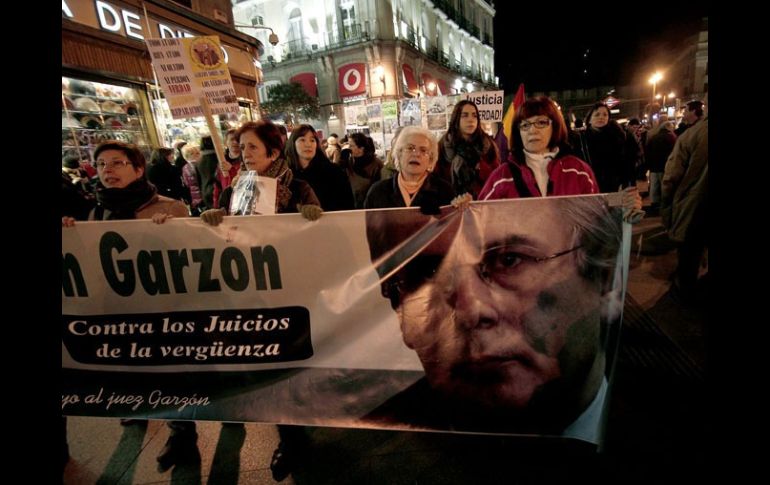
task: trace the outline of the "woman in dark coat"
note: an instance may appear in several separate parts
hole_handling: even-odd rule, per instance
[[[309,183],[319,200],[324,211],[351,210],[355,208],[353,193],[347,176],[340,166],[332,163],[324,153],[319,144],[316,132],[312,126],[307,124],[303,124],[295,127],[285,149],[286,158],[289,165],[296,177]]]
[[[615,121],[610,119],[609,107],[604,102],[597,102],[589,111],[586,118],[586,129],[580,132],[579,143],[574,147],[576,156],[586,162],[591,166],[599,185],[599,189],[601,193],[615,192],[623,188],[635,185],[635,166],[632,154],[636,153],[636,140],[630,140],[634,147],[625,145],[629,142],[624,131]]]

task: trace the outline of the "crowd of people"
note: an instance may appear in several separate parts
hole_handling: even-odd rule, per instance
[[[95,175],[91,179],[77,156],[62,159],[62,226],[71,227],[79,220],[151,219],[159,225],[174,217],[200,217],[206,224],[217,225],[228,215],[240,215],[229,206],[239,178],[251,171],[276,180],[275,213],[301,213],[307,220],[316,220],[326,211],[418,206],[422,215],[436,215],[442,207],[461,200],[483,200],[622,192],[625,221],[638,222],[644,214],[636,183],[641,165],[650,171],[651,212],[661,211],[675,241],[680,242],[680,262],[675,283],[680,293],[689,298],[694,289],[701,254],[706,246],[707,135],[708,122],[703,103],[688,104],[685,131],[679,134],[671,121],[663,120],[644,134],[638,120],[631,120],[624,129],[612,119],[607,105],[597,102],[588,112],[584,129],[570,130],[556,104],[546,96],[527,99],[515,112],[510,146],[499,128],[494,138],[482,130],[477,106],[469,100],[456,103],[447,132],[438,141],[428,129],[411,126],[400,129],[384,162],[377,157],[373,140],[362,132],[339,137],[336,133],[322,141],[313,125],[296,125],[290,134],[270,121],[248,122],[226,133],[225,159],[218,159],[211,136],[202,137],[199,145],[176,142],[172,148],[158,147],[148,162],[135,146],[117,141],[102,142],[93,153]],[[282,480],[294,470],[305,439],[302,427],[279,426],[281,441],[270,466],[275,480]],[[194,422],[170,421],[170,437],[158,460],[162,470],[172,467],[197,440]],[[592,393],[572,402],[574,408],[583,413],[603,386],[603,360],[589,355],[590,380]],[[433,386],[462,386],[470,401],[480,400],[475,383],[452,382],[450,370],[437,366],[427,375]],[[446,314],[459,315],[464,292],[473,291],[474,279],[458,283],[446,300],[459,306]],[[488,399],[485,404],[507,399],[512,403],[531,399],[508,390],[511,394]],[[443,343],[419,346],[428,362]],[[543,248],[544,253],[554,250],[554,258],[585,247]],[[392,300],[395,310],[409,300],[406,294]],[[589,284],[574,272],[575,287]],[[515,310],[500,307],[498,314],[513,315]],[[568,423],[575,416],[560,416],[558,422]],[[406,341],[426,336],[404,335]],[[571,245],[564,235],[563,247]]]

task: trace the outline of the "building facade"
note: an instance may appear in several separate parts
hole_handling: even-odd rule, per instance
[[[496,88],[498,80],[494,73],[493,19],[496,12],[491,1],[477,0],[232,0],[232,11],[236,28],[257,38],[265,47],[260,60],[265,82],[259,91],[261,101],[269,99],[269,86],[294,81],[300,82],[311,95],[318,97],[321,107],[320,120],[312,120],[316,127],[331,132],[344,132],[344,105],[352,103],[357,104],[414,97],[443,95]]]

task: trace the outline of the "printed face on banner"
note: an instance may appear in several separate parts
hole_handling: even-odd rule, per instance
[[[352,63],[344,66],[339,69],[339,93],[340,97],[346,97],[364,94],[366,91],[365,70],[365,63]]]
[[[450,408],[464,411],[453,419],[464,421],[492,419],[504,424],[523,420],[530,424],[544,421],[566,425],[575,420],[593,401],[605,377],[605,354],[602,326],[617,315],[613,313],[620,305],[620,292],[611,287],[619,247],[620,225],[609,214],[601,197],[574,202],[567,199],[541,200],[538,210],[504,210],[496,204],[474,206],[441,235],[421,245],[422,251],[383,284],[383,293],[389,297],[398,314],[405,343],[419,354],[430,387]],[[416,240],[408,223],[383,220],[384,215],[366,214],[374,262],[381,250],[402,242]]]
[[[260,177],[254,169],[247,172],[242,172],[234,186],[229,211],[231,215],[260,215],[275,214],[275,208],[277,183],[276,179],[265,177]]]

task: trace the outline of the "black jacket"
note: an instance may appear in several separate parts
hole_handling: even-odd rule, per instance
[[[448,205],[455,196],[455,192],[449,183],[431,172],[416,195],[412,203],[412,207],[429,208],[437,208],[444,205]],[[379,181],[370,188],[364,203],[364,209],[406,207],[398,185],[398,176],[396,175],[388,179]]]
[[[306,169],[292,169],[296,177],[309,183],[321,203],[321,207],[325,211],[354,210],[354,197],[348,177],[338,165],[333,164],[323,157],[317,157],[311,161]]]

